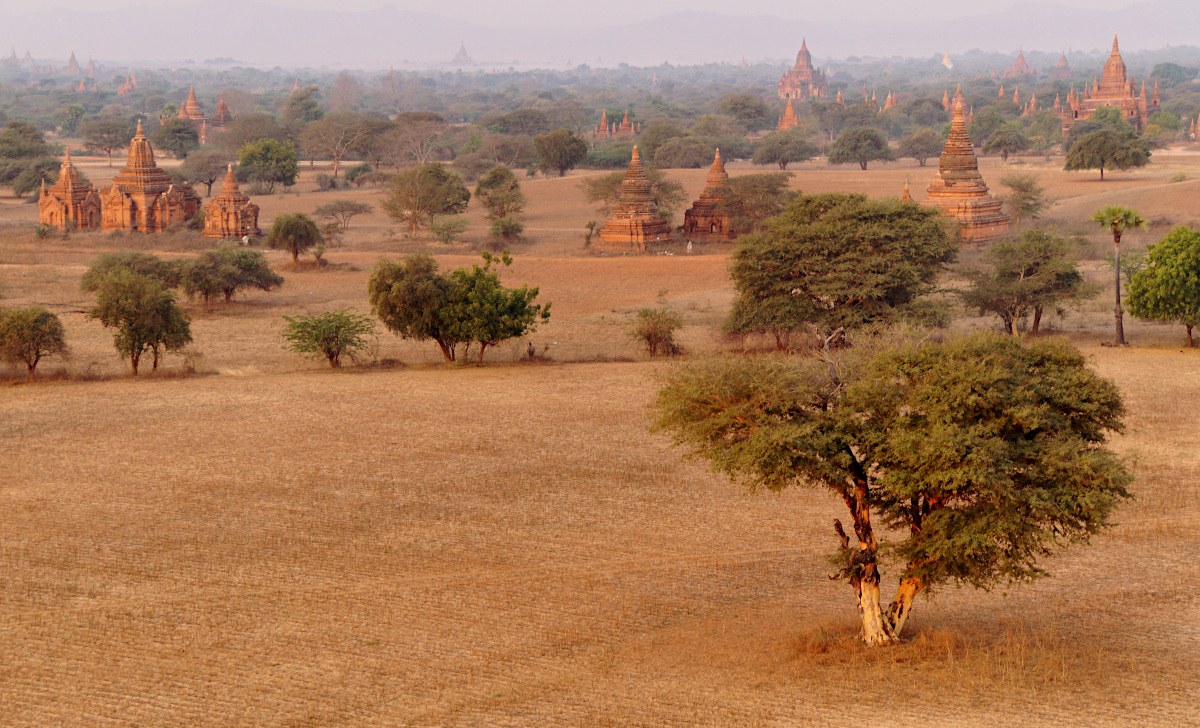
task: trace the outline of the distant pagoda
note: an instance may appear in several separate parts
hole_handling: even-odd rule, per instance
[[[72,161],[68,149],[61,167],[58,179],[54,185],[47,187],[43,181],[38,203],[40,224],[65,230],[71,228],[82,230],[94,229],[100,227],[101,213],[101,204],[100,199],[92,185],[82,181]]]
[[[451,61],[451,65],[460,66],[474,65],[474,62],[468,54],[465,47],[465,41],[460,42],[460,48]]]
[[[1064,51],[1062,52],[1055,68],[1050,74],[1053,78],[1069,78],[1073,75]]]
[[[1027,62],[1023,54],[1023,49],[1019,49],[1017,58],[1013,66],[1005,70],[1004,74],[1004,78],[1015,78],[1032,77],[1036,75],[1036,71]]]
[[[1011,219],[1001,211],[1002,201],[992,197],[978,169],[978,162],[968,134],[961,88],[954,97],[954,113],[950,133],[939,162],[939,171],[931,183],[923,205],[940,209],[947,216],[958,222],[960,240],[971,242],[987,241],[1007,235]]]
[[[777,130],[781,131],[797,127],[799,123],[793,107],[792,97],[788,97],[785,109],[778,122],[777,126]]]
[[[1064,136],[1076,122],[1088,119],[1100,108],[1106,106],[1118,108],[1126,120],[1138,131],[1144,130],[1150,115],[1159,110],[1159,95],[1156,81],[1152,98],[1148,101],[1144,81],[1138,95],[1135,77],[1127,74],[1125,65],[1119,51],[1117,36],[1115,34],[1111,52],[1104,66],[1101,78],[1086,85],[1082,96],[1076,92],[1073,83],[1061,111]]]
[[[706,185],[700,196],[684,214],[684,233],[690,238],[701,240],[725,241],[735,239],[738,235],[732,228],[731,222],[728,216],[718,211],[718,206],[721,200],[722,184],[729,176],[723,164],[718,148],[706,181]]]
[[[632,158],[621,185],[621,191],[612,213],[601,230],[596,248],[613,252],[644,252],[649,242],[666,239],[671,235],[671,225],[659,216],[636,144],[632,151]]]
[[[824,74],[812,65],[812,57],[806,46],[806,39],[802,39],[802,45],[797,55],[795,65],[780,80],[778,84],[778,92],[779,98],[797,98],[803,100],[813,98],[823,98],[828,96],[829,87]]]
[[[207,237],[218,238],[237,238],[259,235],[258,221],[259,207],[251,202],[248,196],[241,193],[230,163],[220,194],[212,198],[205,208],[205,224],[202,234]]]

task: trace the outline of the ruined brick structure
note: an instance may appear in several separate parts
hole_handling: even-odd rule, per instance
[[[258,221],[259,207],[251,202],[249,197],[241,194],[230,163],[220,194],[212,198],[205,208],[205,225],[202,234],[207,237],[220,238],[239,238],[259,235]]]
[[[813,98],[824,98],[828,96],[828,86],[825,75],[818,69],[813,67],[811,55],[806,46],[806,39],[802,39],[802,47],[798,53],[794,67],[784,74],[778,85],[778,93],[780,98],[797,98],[803,100]]]
[[[721,185],[728,177],[720,155],[720,150],[716,149],[713,163],[706,180],[706,185],[700,196],[684,214],[683,232],[691,239],[703,241],[723,241],[732,240],[738,236],[732,228],[730,218],[717,210],[721,197]]]
[[[1065,135],[1076,122],[1088,119],[1100,108],[1106,106],[1118,108],[1127,121],[1138,131],[1145,128],[1149,116],[1159,110],[1159,95],[1156,81],[1152,98],[1148,102],[1144,81],[1138,95],[1135,77],[1126,74],[1126,67],[1119,53],[1117,36],[1114,36],[1112,50],[1105,64],[1101,78],[1086,85],[1082,95],[1077,93],[1073,84],[1061,109],[1062,130]]]
[[[1004,236],[1008,233],[1010,218],[1002,212],[1002,201],[991,196],[987,186],[978,170],[978,163],[968,134],[962,95],[960,90],[955,96],[951,130],[939,162],[939,170],[929,187],[923,205],[940,209],[947,216],[957,221],[960,239],[969,242],[981,242]]]
[[[649,242],[668,239],[671,234],[670,224],[658,215],[650,185],[641,162],[636,144],[632,152],[632,159],[622,182],[620,195],[611,215],[599,233],[599,241],[594,245],[597,249],[615,252],[644,252]]]
[[[183,223],[196,214],[200,205],[199,197],[187,183],[174,184],[166,173],[156,165],[152,149],[139,120],[135,135],[131,141],[126,165],[113,179],[112,185],[100,191],[102,229],[147,233],[161,232],[174,223]]]
[[[39,223],[60,229],[73,228],[83,230],[100,228],[101,218],[101,203],[99,197],[91,184],[85,183],[81,180],[67,150],[57,182],[48,188],[43,181],[38,203]]]

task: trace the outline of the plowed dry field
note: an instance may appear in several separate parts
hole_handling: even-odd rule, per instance
[[[385,218],[357,220],[329,270],[288,270],[283,255],[270,257],[288,281],[280,292],[254,294],[211,313],[191,308],[200,375],[130,378],[113,355],[109,334],[83,315],[91,299],[78,292],[78,278],[97,251],[135,244],[168,256],[185,254],[179,243],[76,235],[65,241],[35,241],[20,224],[32,207],[0,199],[0,305],[43,303],[63,316],[73,353],[69,363],[44,363],[48,382],[0,384],[0,726],[1059,726],[1200,726],[1200,409],[1200,351],[1180,350],[1181,329],[1128,322],[1131,349],[1101,348],[1111,322],[1106,298],[1055,322],[1128,397],[1128,431],[1113,444],[1136,460],[1136,497],[1095,545],[1046,562],[1055,578],[989,593],[949,589],[917,604],[906,645],[872,653],[852,644],[853,603],[847,588],[827,579],[839,504],[815,490],[753,495],[685,459],[646,427],[659,362],[646,361],[622,332],[635,308],[663,300],[685,316],[684,343],[691,351],[725,346],[715,332],[731,297],[723,254],[601,258],[585,255],[576,230],[593,217],[570,179],[529,183],[531,236],[505,280],[540,285],[554,317],[531,341],[550,361],[520,362],[527,342],[497,349],[485,366],[442,366],[433,347],[383,335],[374,359],[395,361],[332,372],[279,349],[279,316],[351,305],[366,310],[365,281],[376,257],[425,245],[391,238]],[[1200,217],[1195,182],[1166,183],[1181,168],[1200,178],[1200,159],[1181,155],[1099,186],[1045,168],[1062,226],[1079,226],[1092,208],[1139,193],[1143,215],[1181,222]],[[890,164],[875,172],[801,168],[794,183],[805,190],[856,189],[883,195],[927,170]],[[266,217],[333,198],[308,191],[262,201]],[[470,263],[469,242],[439,255],[444,267]],[[698,191],[703,172],[682,172],[681,179]],[[1088,275],[1106,281],[1108,270],[1093,259]],[[1143,245],[1162,233],[1156,228],[1130,242]],[[958,327],[991,326],[986,320],[962,319]]]

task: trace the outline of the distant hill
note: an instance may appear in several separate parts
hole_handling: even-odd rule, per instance
[[[435,14],[387,8],[363,12],[297,9],[262,1],[214,0],[188,6],[99,11],[66,11],[51,9],[0,8],[0,48],[15,47],[21,56],[27,48],[38,58],[66,58],[73,49],[80,56],[126,62],[179,63],[231,58],[256,67],[413,68],[449,64],[462,42],[479,68],[518,66],[564,67],[583,63],[610,66],[622,61],[636,66],[738,61],[744,54],[750,61],[790,61],[804,35],[818,63],[849,56],[931,56],[948,50],[952,55],[975,48],[1008,52],[1018,47],[1055,53],[1068,48],[1105,51],[1118,31],[1125,51],[1197,42],[1193,0],[1150,0],[1116,11],[1097,13],[1029,1],[1009,10],[935,22],[920,20],[892,23],[865,21],[798,21],[765,16],[739,17],[698,12],[673,13],[635,24],[600,27],[486,27],[449,19]],[[130,34],[130,27],[149,28],[148,34]]]

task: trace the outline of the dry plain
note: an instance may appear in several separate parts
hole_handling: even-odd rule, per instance
[[[1051,324],[1088,353],[1097,371],[1119,383],[1129,402],[1128,430],[1113,445],[1137,460],[1136,498],[1095,545],[1049,561],[1054,578],[993,593],[949,589],[917,605],[909,643],[877,654],[855,648],[846,636],[854,608],[847,589],[826,580],[837,503],[814,491],[752,496],[646,433],[646,410],[658,368],[625,339],[624,326],[636,308],[662,300],[684,315],[683,344],[692,351],[730,346],[715,333],[731,297],[724,252],[700,246],[690,257],[677,245],[646,257],[600,257],[582,250],[582,223],[601,217],[582,200],[577,175],[526,181],[528,237],[505,281],[539,285],[553,319],[527,341],[497,348],[485,366],[443,366],[435,348],[383,334],[370,362],[338,372],[296,359],[278,347],[279,316],[345,306],[366,310],[365,280],[378,257],[429,248],[445,267],[469,264],[485,229],[476,209],[464,242],[448,247],[404,238],[382,214],[356,219],[328,269],[288,270],[285,255],[268,254],[287,282],[279,292],[251,294],[211,313],[192,307],[198,375],[130,378],[112,352],[109,334],[87,319],[77,280],[98,251],[134,247],[185,256],[199,244],[186,236],[133,239],[90,234],[39,242],[27,231],[37,207],[0,197],[0,305],[40,303],[63,315],[73,351],[69,363],[46,362],[52,381],[0,383],[0,726],[354,726],[365,725],[764,726],[821,725],[1172,726],[1200,724],[1200,598],[1200,484],[1200,352],[1180,349],[1181,328],[1130,322],[1131,349],[1106,348],[1111,292]],[[1128,242],[1145,246],[1177,224],[1200,221],[1200,155],[1182,150],[1106,181],[1061,173],[1061,159],[1017,165],[1041,174],[1056,201],[1046,218],[1068,232],[1087,233],[1097,252],[1084,262],[1088,275],[1107,283],[1104,241],[1085,218],[1104,203],[1132,204],[1155,224]],[[919,191],[934,171],[903,162],[862,172],[812,163],[794,170],[797,189],[896,195],[906,179]],[[316,192],[304,181],[296,193],[258,198],[266,219],[340,197],[377,200],[375,190]],[[704,171],[672,171],[695,195]],[[83,162],[93,181],[112,173],[100,159]],[[995,187],[1000,163],[985,159],[984,173]],[[520,362],[529,343],[548,360]],[[992,325],[963,316],[957,328]]]

